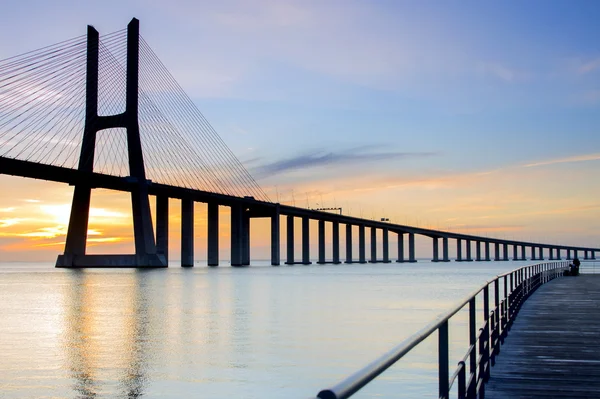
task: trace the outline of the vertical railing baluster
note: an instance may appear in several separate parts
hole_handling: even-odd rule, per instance
[[[449,337],[448,328],[448,319],[438,328],[438,368],[439,398],[444,398],[448,397],[449,387],[449,348],[448,335]]]
[[[469,343],[472,348],[470,355],[470,371],[471,377],[469,386],[468,390],[468,394],[470,398],[474,398],[475,396],[477,381],[477,347],[476,310],[476,296],[473,296],[469,302]]]
[[[484,315],[484,328],[483,332],[482,337],[484,344],[484,350],[482,354],[483,374],[480,373],[480,377],[482,377],[486,383],[489,378],[489,364],[488,366],[489,358],[489,328],[490,330],[489,321],[490,312],[489,305],[489,284],[486,284],[483,290],[484,302],[484,307],[483,311]]]
[[[464,362],[460,361],[458,364],[459,369],[458,376],[458,398],[461,399],[465,399],[466,397],[466,367]]]

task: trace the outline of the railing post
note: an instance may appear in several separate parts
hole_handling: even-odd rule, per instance
[[[494,281],[494,297],[495,311],[494,309],[495,315],[495,327],[493,333],[492,339],[493,345],[492,359],[492,363],[495,364],[495,357],[499,352],[500,319],[499,296],[499,280],[497,277]]]
[[[484,306],[483,310],[484,316],[484,328],[482,336],[482,339],[484,343],[482,356],[483,370],[482,368],[483,374],[480,369],[480,375],[486,383],[489,378],[489,372],[490,372],[488,363],[489,361],[489,323],[490,308],[489,307],[489,285],[486,284],[483,290],[483,294]]]
[[[448,322],[447,320],[438,328],[438,373],[439,393],[438,397],[445,398],[448,396],[449,386],[449,355],[448,332]]]

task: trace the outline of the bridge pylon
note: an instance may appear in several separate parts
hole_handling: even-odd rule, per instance
[[[134,232],[135,255],[86,255],[87,234],[90,210],[91,191],[94,187],[93,179],[87,180],[83,179],[75,184],[73,199],[64,253],[58,256],[56,267],[78,268],[83,267],[167,267],[165,254],[158,254],[154,234],[148,195],[148,182],[146,178],[138,121],[139,46],[139,21],[135,18],[128,24],[127,37],[126,94],[126,110],[120,114],[104,116],[98,116],[99,34],[95,28],[88,26],[87,37],[86,91],[86,116],[78,170],[92,177],[97,131],[112,128],[125,128],[127,133],[128,158],[130,175],[124,178],[130,185]]]

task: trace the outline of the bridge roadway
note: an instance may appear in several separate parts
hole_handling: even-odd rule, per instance
[[[293,261],[293,219],[297,217],[303,220],[302,263],[309,263],[308,234],[308,220],[319,220],[319,263],[324,263],[325,222],[334,223],[334,263],[339,263],[339,222],[347,225],[347,243],[351,242],[352,226],[359,226],[359,236],[360,262],[365,262],[365,227],[371,228],[371,262],[381,261],[376,255],[376,229],[383,230],[383,262],[389,262],[388,248],[388,232],[409,235],[408,258],[404,258],[404,238],[398,240],[399,261],[415,261],[414,234],[433,238],[433,261],[448,261],[448,239],[457,240],[457,260],[473,260],[471,256],[471,242],[475,241],[477,255],[475,260],[491,260],[489,244],[495,244],[495,260],[508,260],[508,245],[513,246],[513,260],[526,260],[525,247],[530,248],[531,259],[544,259],[543,249],[548,251],[550,259],[560,259],[560,251],[567,251],[567,259],[571,259],[571,250],[577,258],[577,251],[582,251],[586,258],[595,259],[595,253],[600,249],[505,240],[402,225],[348,216],[254,200],[251,196],[243,198],[162,184],[151,182],[148,187],[149,194],[161,197],[229,206],[243,206],[248,212],[249,218],[269,217],[273,220],[277,219],[276,229],[278,234],[279,226],[278,218],[273,215],[288,215],[288,263],[298,263]],[[64,183],[71,185],[84,183],[93,187],[128,192],[138,185],[132,177],[122,177],[96,173],[83,172],[78,170],[26,161],[0,157],[0,174],[4,174]],[[273,246],[272,264],[279,264],[278,235],[272,233]],[[347,262],[352,262],[351,245],[347,249]],[[442,239],[442,258],[438,253],[438,239]],[[466,257],[462,251],[466,246]],[[480,250],[483,242],[485,251]],[[503,256],[499,255],[503,246]],[[519,246],[521,250],[518,255]]]
[[[486,399],[516,398],[600,398],[600,275],[582,275],[576,277],[562,277],[542,286],[524,303],[496,360],[496,364],[491,370],[491,377],[486,387]]]

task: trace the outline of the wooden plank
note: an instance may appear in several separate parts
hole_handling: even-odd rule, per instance
[[[541,287],[526,301],[512,327],[497,359],[496,365],[492,368],[490,381],[486,386],[486,398],[539,398],[543,397],[594,398],[600,397],[600,275],[581,275],[576,277],[563,277],[552,281]]]

